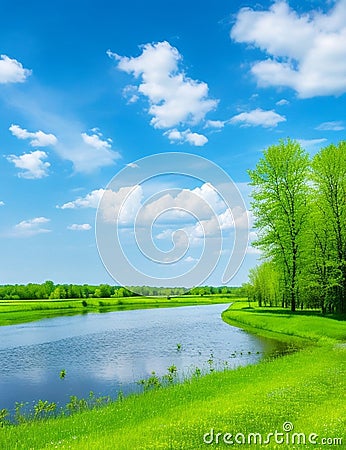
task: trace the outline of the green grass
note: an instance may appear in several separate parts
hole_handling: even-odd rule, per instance
[[[256,432],[266,435],[277,430],[281,433],[284,422],[290,421],[294,426],[294,431],[308,435],[312,433],[318,434],[318,445],[271,444],[266,446],[247,445],[233,445],[234,448],[302,449],[345,448],[346,403],[345,392],[345,361],[346,351],[344,343],[345,322],[310,315],[286,314],[279,310],[264,313],[257,309],[241,309],[247,304],[235,303],[231,309],[223,313],[223,318],[229,322],[243,324],[246,329],[254,329],[259,334],[301,340],[305,347],[296,353],[272,360],[230,371],[217,372],[198,378],[193,378],[181,384],[133,395],[104,407],[75,414],[69,417],[61,417],[28,423],[16,426],[5,426],[0,431],[0,449],[22,449],[65,448],[89,450],[100,449],[171,449],[228,448],[232,445],[208,445],[203,442],[203,435],[213,429],[217,433],[245,434]],[[321,445],[321,438],[343,438],[343,446]]]
[[[57,300],[0,300],[0,326],[5,325],[10,325],[66,315],[72,315],[85,313],[89,312],[98,313],[129,309],[137,309],[181,306],[211,304],[220,303],[229,303],[233,301],[233,297],[222,295],[211,295],[209,296],[190,296],[172,297],[169,299],[166,297],[135,297],[113,298],[100,298]],[[87,306],[83,306],[83,300],[87,301]]]
[[[280,308],[262,308],[248,307],[248,304],[243,302],[235,302],[232,306],[222,314],[223,320],[232,325],[240,327],[255,334],[265,335],[283,340],[291,340],[298,337],[316,343],[321,343],[335,340],[346,341],[346,330],[345,321],[338,320],[324,317],[316,310],[310,311],[292,313],[287,310]]]

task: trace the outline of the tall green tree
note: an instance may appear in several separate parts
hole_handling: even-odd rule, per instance
[[[307,229],[307,223],[308,209],[307,204],[309,187],[307,181],[309,170],[309,158],[307,153],[296,140],[279,140],[279,144],[268,147],[264,152],[255,169],[248,172],[253,186],[252,200],[252,207],[255,218],[255,227],[258,231],[258,239],[255,244],[262,250],[264,256],[272,260],[283,276],[285,289],[284,296],[286,303],[290,305],[292,311],[296,310],[299,288],[299,280],[304,262],[304,235]]]
[[[324,148],[315,155],[312,162],[312,177],[314,184],[314,194],[315,202],[314,207],[316,218],[314,229],[318,252],[316,259],[320,275],[320,284],[323,290],[322,309],[335,309],[340,312],[346,312],[346,141],[342,141],[337,145],[330,145]]]

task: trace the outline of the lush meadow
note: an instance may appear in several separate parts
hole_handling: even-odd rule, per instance
[[[62,299],[12,300],[0,300],[0,325],[10,325],[65,315],[70,315],[88,313],[100,313],[128,309],[134,309],[181,306],[210,304],[221,303],[231,303],[233,300],[233,296],[227,295],[211,295],[207,296],[187,295],[182,296],[144,297],[143,296],[114,298]]]

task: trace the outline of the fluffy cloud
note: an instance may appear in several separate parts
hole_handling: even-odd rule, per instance
[[[66,203],[61,206],[56,207],[60,209],[97,208],[103,195],[102,209],[103,218],[107,221],[113,221],[121,209],[121,213],[119,219],[122,224],[128,224],[132,222],[140,209],[140,220],[144,223],[150,223],[163,211],[170,211],[169,217],[171,220],[180,219],[183,211],[194,211],[200,218],[204,219],[209,218],[211,209],[217,213],[221,212],[224,208],[224,203],[216,191],[209,183],[205,183],[201,187],[197,187],[191,190],[187,189],[182,189],[178,191],[162,190],[162,194],[148,202],[144,202],[144,196],[142,187],[137,185],[123,187],[116,191],[100,189],[92,191],[85,196]]]
[[[104,140],[101,139],[102,135],[101,133],[88,134],[86,133],[81,133],[82,138],[85,143],[96,149],[110,149],[111,147],[111,143],[112,141],[110,139]]]
[[[243,126],[261,126],[266,128],[273,127],[277,127],[278,123],[286,121],[285,117],[280,115],[272,110],[263,110],[258,108],[249,112],[244,112],[237,115],[231,118],[229,122],[232,124],[239,124]]]
[[[31,70],[25,69],[22,64],[15,59],[12,59],[5,55],[0,55],[0,84],[13,83],[20,83],[25,82],[28,76],[32,73]]]
[[[7,160],[15,165],[16,168],[24,170],[17,175],[22,178],[33,179],[38,179],[48,176],[48,169],[50,166],[50,162],[44,161],[48,156],[46,152],[37,150],[20,156],[12,155],[7,156]]]
[[[42,227],[43,224],[50,222],[50,219],[43,217],[38,217],[31,219],[22,221],[14,226],[12,235],[18,237],[28,237],[39,234],[46,233],[50,232],[51,230]]]
[[[87,224],[71,224],[73,225],[66,227],[70,230],[75,231],[87,231],[91,229],[92,228],[91,225],[86,223]]]
[[[301,98],[306,98],[325,95],[339,95],[346,92],[346,47],[344,43],[346,39],[346,0],[338,0],[330,11],[326,13],[316,11],[300,15],[292,9],[285,1],[277,0],[267,11],[256,11],[250,8],[242,8],[237,15],[235,23],[231,31],[231,38],[237,42],[250,44],[262,50],[268,57],[253,64],[251,70],[260,86],[282,86],[289,87],[295,90]]]
[[[66,203],[61,206],[57,206],[57,208],[61,209],[65,209],[88,208],[97,208],[100,200],[105,191],[104,189],[97,189],[99,190],[94,190],[90,193],[88,194],[84,197],[77,198],[76,200],[72,201]]]
[[[176,129],[172,129],[164,133],[169,139],[171,143],[189,143],[190,145],[197,146],[201,146],[205,145],[208,141],[207,137],[201,134],[193,132],[192,133],[190,129],[188,129],[184,131],[180,131]]]
[[[143,195],[141,186],[129,186],[127,187],[123,187],[116,191],[100,189],[94,190],[84,197],[80,197],[75,200],[66,203],[61,206],[56,207],[60,209],[98,208],[101,199],[103,200],[100,206],[102,209],[100,210],[103,218],[106,222],[113,222],[117,216],[119,223],[125,225],[133,222],[139,209],[141,208],[141,202]]]
[[[206,83],[191,79],[184,72],[179,70],[178,64],[183,59],[178,50],[167,42],[163,41],[153,44],[147,44],[143,46],[141,55],[137,57],[120,56],[115,53],[108,51],[108,55],[118,61],[118,68],[123,71],[132,75],[140,81],[136,89],[137,94],[147,97],[149,101],[149,113],[152,117],[150,125],[161,129],[174,127],[185,123],[196,124],[203,120],[206,114],[217,106],[217,101],[208,98],[208,87]],[[126,89],[131,92],[131,98],[133,99],[134,87]]]
[[[4,206],[6,204],[2,201],[0,201],[0,206]]]
[[[45,133],[40,130],[36,132],[29,132],[25,129],[23,129],[18,125],[12,124],[9,129],[13,135],[19,139],[29,139],[31,147],[40,147],[53,146],[57,144],[57,139],[55,135]]]
[[[317,126],[316,129],[317,130],[328,131],[341,131],[345,129],[345,127],[342,121],[332,121],[328,122],[324,122]]]

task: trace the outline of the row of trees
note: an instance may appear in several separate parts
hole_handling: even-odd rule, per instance
[[[51,280],[41,284],[30,283],[25,285],[16,284],[14,285],[4,285],[0,286],[0,299],[16,300],[25,299],[59,299],[82,298],[108,298],[127,297],[135,295],[152,296],[202,295],[214,295],[214,294],[239,296],[244,295],[244,290],[239,287],[228,287],[224,286],[220,287],[209,286],[195,287],[188,291],[184,288],[180,287],[171,288],[163,287],[141,286],[131,286],[127,287],[113,286],[107,284],[93,285],[85,284],[81,285],[73,284],[54,284]]]
[[[258,237],[254,244],[262,251],[264,263],[250,271],[247,287],[250,296],[264,304],[288,306],[293,310],[305,307],[321,308],[323,312],[329,311],[346,312],[346,142],[342,141],[337,145],[330,145],[322,149],[312,159],[297,141],[288,139],[281,141],[265,150],[255,169],[249,171],[252,187],[252,205]]]

